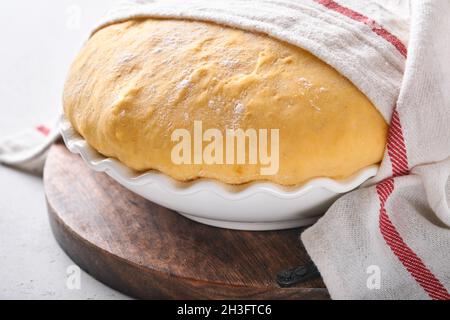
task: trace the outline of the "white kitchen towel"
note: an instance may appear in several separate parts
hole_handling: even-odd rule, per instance
[[[450,0],[245,0],[141,0],[126,3],[112,10],[94,32],[110,24],[138,17],[149,17],[203,20],[252,31],[258,31],[308,50],[335,68],[352,81],[374,104],[391,125],[386,153],[378,175],[363,188],[355,191],[338,200],[318,223],[303,233],[302,240],[321,273],[332,297],[336,299],[412,299],[417,298],[450,299],[450,211],[448,207],[450,163],[450,65],[448,61],[450,52]]]
[[[341,299],[354,298],[369,298],[392,299],[397,298],[420,299],[450,299],[450,212],[448,200],[450,196],[450,49],[450,0],[417,1],[412,1],[410,40],[404,76],[397,105],[392,118],[386,154],[380,172],[374,181],[376,185],[350,193],[335,203],[321,220],[302,235],[302,239],[309,253],[318,266],[332,297]],[[374,282],[374,276],[379,277],[379,283]]]
[[[4,138],[0,142],[0,164],[11,166],[37,175],[42,174],[46,156],[50,147],[59,137],[58,123],[56,122],[50,124],[40,125],[20,133]]]

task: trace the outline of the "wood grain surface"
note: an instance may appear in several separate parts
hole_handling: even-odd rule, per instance
[[[193,222],[167,209],[152,203],[129,191],[104,174],[94,172],[87,168],[79,156],[71,154],[63,145],[57,144],[51,149],[45,168],[44,179],[50,222],[55,236],[60,245],[78,265],[99,280],[120,291],[137,298],[148,299],[328,299],[329,295],[321,279],[317,279],[289,288],[280,288],[275,281],[276,276],[281,270],[306,263],[309,259],[299,240],[300,229],[283,231],[257,232],[235,231],[215,228]]]

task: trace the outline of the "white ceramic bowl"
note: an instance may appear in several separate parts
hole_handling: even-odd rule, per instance
[[[145,173],[137,173],[115,159],[105,157],[92,148],[73,128],[68,120],[63,115],[60,124],[60,130],[65,143],[71,152],[79,154],[90,168],[96,171],[106,173],[119,183],[128,189],[153,202],[178,212],[189,219],[212,226],[242,230],[276,230],[293,228],[313,224],[329,207],[337,198],[361,185],[365,181],[376,175],[379,166],[371,166],[344,180],[338,181],[327,178],[314,179],[303,185],[294,187],[285,187],[266,182],[256,182],[240,186],[234,186],[207,179],[201,179],[191,182],[179,182],[157,171],[149,171]]]

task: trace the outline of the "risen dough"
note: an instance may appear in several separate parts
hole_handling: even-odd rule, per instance
[[[230,184],[239,184],[256,180],[269,180],[282,185],[295,185],[316,177],[344,178],[369,165],[381,162],[387,135],[387,126],[383,118],[367,98],[348,80],[331,67],[306,51],[263,35],[242,31],[202,22],[145,19],[126,22],[105,27],[92,36],[74,62],[65,87],[64,98],[65,113],[78,132],[96,149],[104,155],[117,158],[129,167],[139,171],[155,169],[183,181],[204,177],[217,179]],[[171,160],[171,151],[174,145],[170,138],[174,129],[185,128],[192,130],[194,120],[202,120],[204,129],[217,128],[223,130],[230,127],[280,129],[280,168],[278,174],[271,176],[260,176],[260,165],[175,165]]]

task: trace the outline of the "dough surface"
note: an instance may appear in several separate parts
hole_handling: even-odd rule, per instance
[[[73,64],[66,83],[63,100],[65,113],[76,130],[97,150],[105,156],[115,157],[132,169],[140,171],[152,169],[158,170],[178,180],[186,181],[204,177],[215,179],[231,184],[240,184],[257,180],[267,180],[283,185],[296,185],[316,177],[344,178],[367,166],[381,162],[387,137],[388,126],[382,116],[365,96],[348,80],[331,67],[306,51],[266,36],[202,22],[147,19],[129,21],[105,27],[94,34],[84,47]],[[260,173],[261,165],[175,165],[171,159],[171,151],[175,144],[170,138],[174,129],[185,128],[192,131],[194,120],[202,121],[204,129],[217,128],[223,131],[228,128],[280,129],[280,162],[278,174],[263,177]]]

